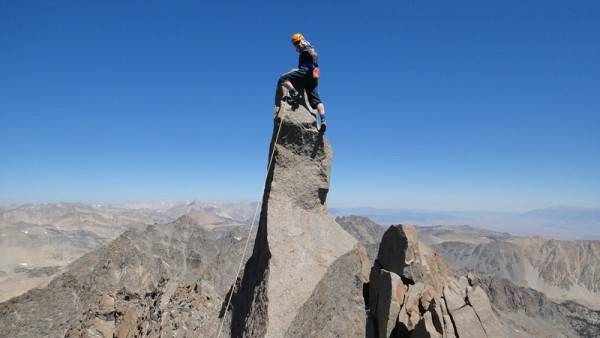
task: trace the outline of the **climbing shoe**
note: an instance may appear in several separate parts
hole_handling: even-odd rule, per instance
[[[324,133],[326,130],[327,125],[326,120],[322,120],[321,123],[320,131]]]
[[[290,93],[290,101],[295,103],[299,103],[301,101],[301,97],[299,93],[297,92],[293,93]]]

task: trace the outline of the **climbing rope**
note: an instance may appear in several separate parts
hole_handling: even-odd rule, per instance
[[[255,223],[256,218],[258,213],[259,207],[264,196],[264,190],[266,183],[271,167],[273,160],[275,148],[278,140],[281,128],[283,124],[284,116],[283,112],[281,118],[271,153],[269,159],[269,161],[261,195],[254,214],[249,234],[247,238],[240,262],[237,271],[230,294],[229,295],[221,323],[218,330],[217,338],[219,338],[222,330],[223,325],[225,321],[230,304],[237,285],[237,281],[239,277],[246,253],[251,236]],[[276,114],[276,119],[281,109],[281,102]]]

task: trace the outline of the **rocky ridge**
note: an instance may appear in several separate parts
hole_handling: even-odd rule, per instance
[[[128,231],[106,246],[101,247],[85,255],[69,265],[67,271],[57,276],[44,288],[31,290],[22,295],[0,304],[0,337],[183,337],[214,336],[220,321],[218,316],[228,289],[223,281],[235,276],[235,263],[248,235],[248,227],[235,225],[208,228],[197,224],[189,217],[185,216],[172,223],[150,226],[144,231]]]

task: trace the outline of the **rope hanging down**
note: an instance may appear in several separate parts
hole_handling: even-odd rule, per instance
[[[217,338],[219,338],[222,330],[223,325],[225,321],[230,304],[237,285],[237,281],[239,277],[246,253],[250,239],[255,223],[256,218],[261,202],[259,202],[256,207],[251,226],[249,234],[247,238],[240,262],[237,271],[230,294],[229,295],[221,323],[218,330]],[[285,113],[285,109],[282,114],[281,118],[271,153],[269,159],[269,161],[261,195],[259,201],[262,201],[264,194],[264,190],[266,183],[271,167],[274,155],[275,147],[278,141],[279,136],[283,122]],[[276,114],[276,119],[281,109],[281,104]]]

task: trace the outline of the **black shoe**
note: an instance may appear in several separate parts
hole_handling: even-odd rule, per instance
[[[295,103],[299,103],[301,101],[301,97],[299,93],[297,92],[294,94],[290,93],[290,101]]]
[[[327,125],[326,120],[322,120],[321,123],[320,131],[324,133],[326,131]]]

